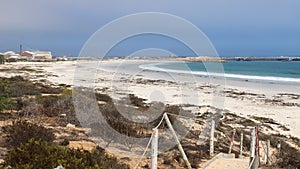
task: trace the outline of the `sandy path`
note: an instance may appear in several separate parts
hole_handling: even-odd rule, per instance
[[[207,167],[204,169],[247,169],[249,164],[249,159],[245,158],[247,159],[231,159],[221,158],[219,159],[218,159],[213,162]]]

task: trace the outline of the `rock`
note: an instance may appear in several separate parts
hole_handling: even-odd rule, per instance
[[[71,129],[75,129],[77,127],[73,124],[69,123],[66,125],[66,127]]]
[[[60,114],[59,117],[66,117],[68,115],[64,114]]]
[[[61,165],[60,165],[55,168],[53,169],[66,169]]]
[[[69,141],[69,143],[68,147],[71,148],[76,149],[81,148],[85,150],[91,151],[96,148],[96,144],[90,141]]]

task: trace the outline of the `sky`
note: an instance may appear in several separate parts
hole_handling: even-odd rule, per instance
[[[191,0],[187,1],[171,0],[153,0],[149,1],[143,0],[111,0],[107,1],[99,0],[53,0],[49,1],[43,0],[0,0],[0,52],[10,51],[8,50],[18,51],[20,43],[25,50],[50,50],[54,56],[78,56],[81,49],[88,39],[99,29],[109,23],[119,18],[124,16],[141,12],[159,12],[171,14],[185,19],[193,24],[205,34],[213,44],[220,56],[300,56],[300,0]],[[171,51],[177,55],[192,55],[192,53],[181,44],[164,37],[159,38],[156,36],[147,36],[143,37],[134,37],[117,45],[117,47],[109,55],[124,56],[146,48],[159,48]]]

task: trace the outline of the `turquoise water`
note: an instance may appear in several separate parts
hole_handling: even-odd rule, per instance
[[[300,83],[300,62],[294,61],[295,62],[272,61],[229,61],[222,63],[217,63],[209,62],[211,63],[191,62],[182,63],[176,62],[172,62],[164,63],[148,66],[149,70],[172,72],[185,73],[183,72],[199,75],[208,75],[207,72],[209,72],[209,75],[218,76],[224,76],[230,78],[244,79],[251,80],[268,80],[272,81],[295,82]]]
[[[300,78],[300,62],[291,62],[271,61],[230,61],[222,64],[224,69],[224,72],[227,73],[234,74],[247,75],[268,76],[281,77]],[[206,71],[205,67],[203,63],[195,62],[188,62],[187,65],[192,71]]]

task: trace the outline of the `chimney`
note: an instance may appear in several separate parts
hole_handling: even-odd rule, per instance
[[[22,45],[20,45],[20,54],[19,52],[20,56],[21,56],[23,52],[22,49]]]

